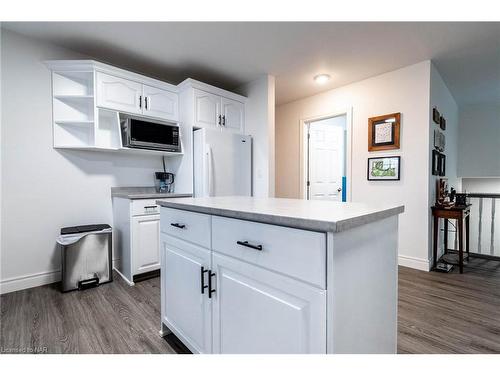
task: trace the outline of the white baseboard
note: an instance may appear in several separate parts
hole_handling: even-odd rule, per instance
[[[57,282],[61,280],[61,273],[60,269],[55,271],[51,271],[17,277],[12,278],[3,280],[0,281],[0,294],[3,294],[39,286],[52,283]]]
[[[427,259],[418,258],[409,256],[402,255],[399,255],[398,258],[398,263],[399,265],[407,267],[424,271],[430,271],[429,262]]]

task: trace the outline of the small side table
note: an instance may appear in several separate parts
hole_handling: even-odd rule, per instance
[[[438,233],[439,235],[439,219],[444,218],[444,250],[446,254],[448,251],[448,223],[449,219],[457,219],[457,226],[459,241],[459,259],[458,264],[460,273],[463,273],[464,247],[464,223],[465,225],[465,251],[469,256],[469,226],[470,204],[463,206],[444,207],[436,206],[431,207],[433,218],[433,269],[436,267],[437,261]]]

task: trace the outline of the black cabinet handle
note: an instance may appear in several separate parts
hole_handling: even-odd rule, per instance
[[[157,208],[157,206],[155,205],[151,205],[153,206],[144,206],[144,209],[148,209]]]
[[[186,225],[177,223],[171,223],[170,225],[177,228],[182,229],[186,228]]]
[[[142,95],[140,95],[139,98],[139,108],[142,108]]]
[[[216,274],[210,271],[209,270],[208,285],[208,297],[211,298],[212,298],[212,294],[216,292],[216,290],[214,289],[212,289],[212,277],[216,275]]]
[[[208,285],[204,285],[204,274],[210,271],[203,268],[205,267],[201,266],[200,274],[201,282],[201,294],[204,294],[204,290],[209,287]]]
[[[222,116],[220,114],[218,117],[218,125],[221,125],[221,120]]]
[[[226,121],[225,116],[226,115],[222,116],[222,125],[225,126]]]
[[[262,245],[255,245],[251,244],[247,241],[237,241],[237,244],[243,246],[251,248],[257,250],[262,251],[263,248]]]

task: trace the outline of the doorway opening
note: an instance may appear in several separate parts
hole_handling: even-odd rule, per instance
[[[347,184],[350,167],[350,160],[348,150],[350,146],[349,138],[350,132],[348,113],[341,113],[326,117],[311,119],[303,121],[303,138],[304,142],[303,149],[304,158],[303,174],[304,178],[303,197],[308,200],[326,200],[344,202],[349,200]]]

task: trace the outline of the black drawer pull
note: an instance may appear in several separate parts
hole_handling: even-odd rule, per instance
[[[158,207],[155,205],[151,206],[144,206],[144,209],[154,209]]]
[[[204,294],[204,290],[209,287],[207,286],[209,285],[204,285],[204,278],[205,280],[204,274],[210,271],[203,268],[205,267],[201,266],[200,274],[201,280],[201,294]]]
[[[214,289],[212,289],[212,277],[217,275],[209,270],[208,279],[208,297],[211,298],[212,298],[212,294],[216,292],[216,290]]]
[[[177,228],[182,229],[186,228],[186,225],[177,223],[171,223],[170,225]]]
[[[255,245],[251,244],[247,241],[237,241],[237,244],[243,246],[251,248],[257,250],[262,251],[263,248],[262,245]]]

